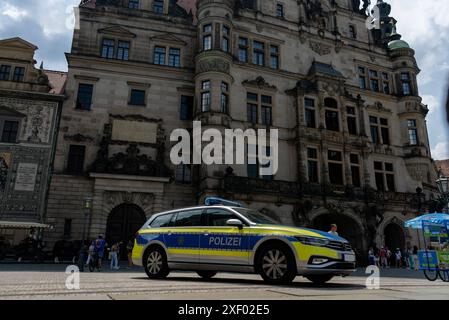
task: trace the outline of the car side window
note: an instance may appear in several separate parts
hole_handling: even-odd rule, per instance
[[[231,219],[236,219],[241,220],[233,213],[227,210],[219,209],[207,209],[206,213],[207,219],[207,225],[210,226],[226,226],[226,222]]]
[[[176,227],[186,227],[201,226],[201,218],[203,210],[199,209],[200,210],[195,210],[181,211],[177,213],[176,219],[174,225]]]
[[[165,214],[167,215],[163,215],[156,218],[150,223],[151,228],[158,228],[169,227],[170,222],[173,216],[173,214]]]

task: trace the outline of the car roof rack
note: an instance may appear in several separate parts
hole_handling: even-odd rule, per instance
[[[234,207],[244,207],[242,204],[237,202],[224,199],[217,197],[206,197],[204,201],[204,204],[207,206],[211,206],[218,205]]]

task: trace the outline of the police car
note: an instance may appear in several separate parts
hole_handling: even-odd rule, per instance
[[[161,279],[167,277],[170,271],[175,270],[195,271],[203,278],[208,279],[221,272],[258,273],[269,284],[282,284],[291,282],[298,274],[317,284],[329,282],[335,276],[347,276],[355,271],[355,255],[348,241],[340,237],[316,230],[284,226],[260,212],[246,208],[237,203],[217,198],[207,198],[204,206],[174,210],[154,215],[137,233],[132,255],[133,263],[144,267],[146,273],[150,279]]]

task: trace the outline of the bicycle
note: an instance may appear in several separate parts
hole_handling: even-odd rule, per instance
[[[435,281],[439,278],[444,282],[449,282],[449,270],[445,269],[446,270],[436,269],[426,269],[425,271],[424,269],[424,274],[427,280],[434,282]]]

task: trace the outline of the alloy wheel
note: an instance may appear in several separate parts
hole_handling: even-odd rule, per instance
[[[274,280],[281,279],[286,273],[288,269],[287,258],[284,253],[277,249],[273,249],[268,251],[267,251],[263,259],[262,269],[265,274],[270,278]]]

